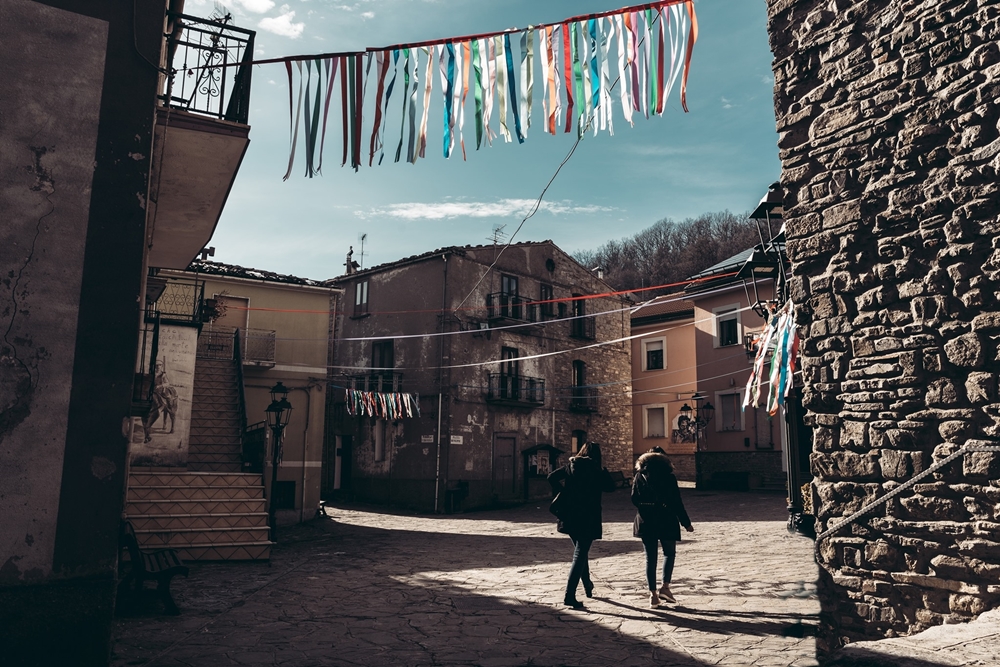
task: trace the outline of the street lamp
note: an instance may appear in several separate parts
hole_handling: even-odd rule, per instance
[[[270,390],[271,402],[266,411],[267,422],[273,434],[271,465],[272,465],[272,476],[269,503],[269,522],[271,537],[271,541],[276,541],[276,513],[275,492],[279,467],[282,457],[281,441],[283,430],[287,426],[293,408],[287,399],[288,390],[280,381]]]
[[[713,405],[708,402],[701,406],[701,401],[705,400],[706,396],[697,391],[691,396],[691,400],[695,402],[695,407],[693,410],[686,402],[681,408],[679,413],[695,426],[696,450],[700,451],[700,443],[699,441],[700,433],[714,417],[715,409]]]

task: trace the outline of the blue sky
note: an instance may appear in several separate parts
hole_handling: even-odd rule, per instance
[[[319,279],[340,275],[349,245],[360,251],[359,235],[366,233],[364,267],[373,266],[444,246],[486,243],[497,224],[509,235],[518,226],[528,203],[537,198],[573,144],[575,133],[554,136],[542,133],[540,104],[535,103],[535,122],[524,144],[495,141],[492,148],[469,149],[470,116],[466,120],[468,159],[441,157],[441,115],[431,115],[427,157],[412,165],[404,161],[355,171],[340,167],[340,140],[327,141],[324,175],[306,179],[300,158],[289,181],[282,181],[288,158],[288,87],[282,64],[255,67],[251,103],[251,144],[212,242],[217,251],[214,260]],[[640,118],[630,128],[615,106],[615,136],[588,134],[547,192],[547,206],[525,224],[514,241],[552,240],[567,252],[595,249],[609,240],[630,236],[666,217],[680,220],[706,211],[751,209],[780,174],[772,97],[773,84],[764,0],[697,0],[700,31],[688,82],[688,114],[681,110],[676,86],[663,117]],[[238,25],[257,30],[257,58],[344,51],[522,27],[627,6],[627,0],[291,0],[231,0],[227,4]],[[214,5],[206,0],[187,0],[186,13],[208,16]],[[398,138],[391,124],[385,143],[394,145]],[[441,96],[437,79],[434,100]]]

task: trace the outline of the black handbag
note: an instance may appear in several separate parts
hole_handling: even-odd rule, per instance
[[[552,500],[549,507],[549,511],[559,520],[563,520],[568,508],[564,494],[561,490]]]

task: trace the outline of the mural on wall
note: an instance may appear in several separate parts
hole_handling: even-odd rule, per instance
[[[152,408],[146,418],[134,418],[131,445],[132,466],[186,466],[188,454],[198,330],[194,328],[164,325],[160,329],[158,350],[153,376]],[[149,366],[148,353],[144,365]]]
[[[689,443],[696,443],[696,427],[693,421],[689,417],[679,414],[673,420],[672,441],[674,444]]]

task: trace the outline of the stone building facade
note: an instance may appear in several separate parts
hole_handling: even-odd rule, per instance
[[[335,469],[336,489],[349,497],[431,511],[469,509],[551,496],[545,473],[563,463],[586,440],[604,444],[604,466],[628,475],[632,465],[629,319],[628,306],[621,297],[608,295],[612,288],[549,241],[502,246],[450,247],[342,276],[329,282],[343,289],[345,302],[338,310],[333,357],[325,470]],[[420,415],[393,420],[349,415],[345,408],[345,388],[379,390],[419,395]]]
[[[1000,161],[999,108],[994,101],[1000,86],[1000,2],[985,0],[891,0],[848,2],[824,0],[768,0],[777,118],[789,255],[795,277],[789,287],[800,314],[804,401],[814,433],[813,492],[820,532],[968,444],[1000,444],[1000,401],[997,396],[1000,257],[1000,201],[996,174]],[[819,648],[822,653],[851,640],[908,633],[936,624],[970,619],[1000,602],[1000,459],[995,453],[967,453],[817,544],[822,608]]]

